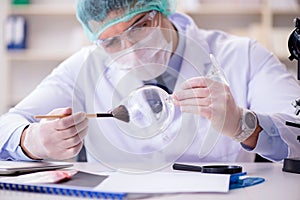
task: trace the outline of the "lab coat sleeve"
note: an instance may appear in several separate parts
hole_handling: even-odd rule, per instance
[[[258,141],[256,147],[252,151],[257,153],[273,161],[279,161],[289,156],[299,154],[294,151],[300,152],[300,147],[298,142],[298,151],[296,146],[297,140],[289,141],[283,139],[283,135],[287,133],[294,135],[296,135],[299,130],[286,126],[285,121],[289,115],[293,119],[294,111],[290,103],[295,100],[300,93],[300,87],[296,80],[272,53],[268,52],[265,48],[256,42],[252,42],[250,50],[250,72],[247,101],[249,108],[257,113],[259,123],[263,130],[259,135]]]
[[[260,124],[260,126],[264,129],[260,132],[256,147],[252,149],[247,146],[242,144],[242,145],[246,150],[255,152],[270,160],[275,161],[279,161],[288,156],[288,146],[281,137],[279,131],[270,116],[258,114],[257,116]]]
[[[0,117],[0,145],[1,149],[0,154],[0,160],[30,160],[23,152],[19,144],[20,142],[21,135],[24,129],[29,123],[26,119],[19,115],[11,114],[6,114]]]
[[[259,135],[256,147],[252,149],[247,146],[242,144],[245,150],[252,151],[258,153],[264,157],[273,161],[280,161],[284,158],[289,157],[299,157],[300,142],[297,142],[297,138],[300,134],[299,133],[299,128],[293,127],[287,127],[285,123],[287,121],[297,122],[298,121],[296,117],[292,115],[282,114],[277,113],[270,116],[266,115],[258,115],[258,120],[259,118],[260,124],[264,129]],[[276,127],[273,121],[276,121]]]
[[[46,114],[55,108],[72,107],[72,103],[74,99],[73,93],[74,85],[76,81],[76,78],[84,59],[83,56],[83,52],[80,51],[72,56],[54,69],[52,73],[41,82],[34,91],[33,91],[24,99],[7,113],[1,116],[0,121],[0,160],[27,160],[29,159],[23,152],[20,146],[20,137],[25,127],[31,123],[39,121],[33,117],[35,115],[42,114]],[[78,99],[77,101],[82,101],[82,99]]]

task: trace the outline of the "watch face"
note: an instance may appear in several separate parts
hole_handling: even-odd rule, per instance
[[[252,112],[247,112],[245,116],[245,122],[247,126],[251,129],[255,129],[256,127],[257,120],[255,114],[251,113]]]

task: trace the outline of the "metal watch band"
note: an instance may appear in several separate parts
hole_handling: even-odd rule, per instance
[[[252,128],[249,128],[246,124],[246,120],[248,119],[245,119],[246,115],[250,113],[256,118],[256,116],[252,111],[244,109],[243,112],[241,120],[241,133],[233,137],[234,140],[238,142],[242,142],[244,141],[251,136],[254,131],[255,131],[256,127],[251,129]]]
[[[250,135],[254,132],[252,131],[243,131],[238,135],[233,138],[233,139],[238,142],[242,142],[246,140],[246,139],[250,137]]]

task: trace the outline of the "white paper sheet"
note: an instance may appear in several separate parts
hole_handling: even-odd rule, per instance
[[[94,189],[100,191],[113,192],[136,193],[168,193],[191,192],[228,192],[229,189],[230,175],[212,174],[195,173],[191,172],[184,173],[164,172],[157,172],[146,174],[128,174],[117,172],[111,174],[107,179]]]

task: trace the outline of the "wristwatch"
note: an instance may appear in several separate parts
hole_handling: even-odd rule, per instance
[[[240,134],[236,135],[233,139],[239,142],[242,142],[246,140],[255,130],[257,126],[257,117],[255,113],[249,110],[245,109],[243,109],[243,111],[241,121],[241,130]]]

